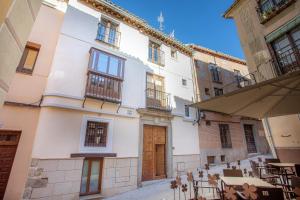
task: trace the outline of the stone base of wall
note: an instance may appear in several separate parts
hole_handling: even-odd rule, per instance
[[[105,158],[104,161],[103,171],[102,186],[102,190],[101,194],[106,197],[132,190],[137,188],[137,168],[138,158]]]
[[[83,162],[83,158],[77,158],[73,159],[33,159],[29,171],[28,178],[23,195],[23,200],[50,200],[54,199],[61,200],[59,199],[70,200],[79,200],[80,187],[81,181]],[[107,197],[124,192],[138,188],[137,187],[137,166],[138,158],[105,158],[102,173],[102,181],[101,196]]]
[[[240,149],[234,148],[236,149],[201,149],[200,160],[201,158],[201,166],[202,168],[208,163],[207,158],[207,156],[215,156],[215,164],[220,164],[229,162],[233,162],[239,160],[247,159],[248,155],[248,154],[245,148]],[[221,159],[221,155],[225,155],[225,162],[222,162]]]
[[[192,154],[194,155],[173,155],[173,177],[180,175],[186,174],[188,172],[194,172],[198,170],[196,169],[200,167],[200,155],[196,154]]]
[[[35,200],[56,199],[67,199],[74,200],[79,199],[79,195],[83,162],[83,159],[33,159],[30,167],[27,182],[24,190],[23,197],[24,200],[35,199]]]

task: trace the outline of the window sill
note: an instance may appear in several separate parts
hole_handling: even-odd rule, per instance
[[[112,157],[117,157],[117,154],[115,153],[73,153],[69,156],[71,156],[71,158],[83,157],[88,158],[97,158]]]
[[[148,61],[155,64],[160,66],[163,67],[166,65],[161,63],[155,62],[149,58],[148,57]]]
[[[23,68],[17,68],[16,72],[19,73],[26,75],[31,75],[32,77],[33,71],[34,70],[27,70]]]
[[[80,196],[79,199],[82,200],[89,200],[102,199],[104,196],[100,194],[92,194],[94,195],[90,195]]]
[[[99,42],[108,46],[112,47],[116,49],[119,49],[119,46],[117,45],[112,44],[104,41],[96,38],[95,40],[98,42]]]

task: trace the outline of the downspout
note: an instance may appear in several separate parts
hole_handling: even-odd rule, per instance
[[[267,117],[266,117],[262,119],[263,124],[267,134],[267,140],[269,144],[271,152],[274,158],[278,158],[275,147],[274,142],[272,135],[272,131],[270,126],[269,121]]]

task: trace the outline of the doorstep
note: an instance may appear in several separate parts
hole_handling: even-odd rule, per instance
[[[78,199],[83,200],[100,200],[104,199],[104,196],[100,194],[96,194],[92,195],[80,196],[80,198]]]

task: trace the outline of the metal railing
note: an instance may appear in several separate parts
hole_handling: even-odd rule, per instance
[[[156,48],[149,46],[149,51],[148,60],[159,65],[164,65],[165,63],[165,53],[161,50],[158,48]]]
[[[155,90],[150,88],[147,88],[146,91],[146,107],[148,108],[161,110],[166,111],[170,111],[172,110],[170,102],[170,94],[166,93],[162,91]]]
[[[274,58],[272,61],[273,66],[275,67],[278,73],[278,75],[280,75],[295,71],[300,70],[300,40],[298,40],[299,45],[286,51],[279,53],[276,60]]]
[[[272,3],[270,3],[268,8],[263,10],[260,5],[256,8],[260,21],[262,24],[267,22],[268,21],[283,10],[290,5],[296,1],[297,0],[283,0],[279,1],[276,1],[275,5],[273,2],[275,1],[272,1]]]
[[[106,43],[119,48],[120,42],[121,33],[114,28],[109,27],[103,24],[99,23],[98,28],[97,38],[96,39],[98,40]]]
[[[122,84],[123,80],[120,78],[114,77],[104,74],[90,70],[89,69],[87,76],[88,76],[87,81],[85,93],[85,96],[91,98],[117,103],[121,103],[121,94]]]

